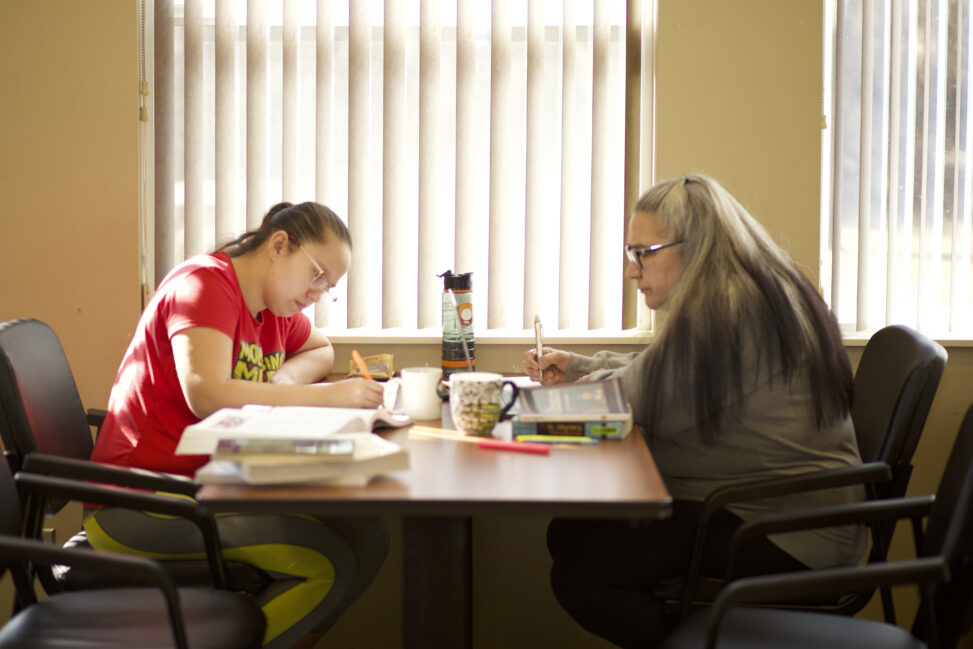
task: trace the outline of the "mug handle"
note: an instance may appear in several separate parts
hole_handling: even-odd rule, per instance
[[[499,418],[501,421],[516,402],[519,392],[519,387],[512,381],[507,380],[502,383],[501,390],[501,404],[502,404]],[[507,387],[511,388],[509,399],[508,399],[504,405],[503,394],[503,390]]]
[[[402,403],[403,381],[401,377],[392,377],[387,380],[383,388],[384,401],[388,410],[394,413],[402,412],[404,407],[404,403]]]

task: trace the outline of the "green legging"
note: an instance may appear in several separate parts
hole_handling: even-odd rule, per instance
[[[247,514],[229,513],[217,515],[216,522],[225,559],[247,563],[261,569],[275,580],[253,597],[268,619],[264,645],[267,649],[283,649],[291,646],[311,631],[325,631],[366,588],[382,564],[388,548],[388,533],[383,523],[375,517],[349,517],[322,519],[298,514]],[[205,554],[197,526],[183,519],[117,508],[86,511],[84,529],[88,545],[97,549],[131,553],[161,559],[205,559]]]

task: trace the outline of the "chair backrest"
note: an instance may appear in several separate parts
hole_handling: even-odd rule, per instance
[[[920,556],[942,556],[950,565],[950,580],[932,587],[923,600],[923,605],[931,610],[922,610],[916,619],[920,637],[928,639],[927,626],[931,623],[939,637],[936,646],[953,647],[967,630],[970,612],[973,608],[973,405],[971,405],[961,424],[932,506],[924,535]]]
[[[895,473],[898,467],[906,469],[880,495],[884,497],[903,496],[911,469],[911,459],[917,445],[945,366],[947,354],[942,346],[910,328],[900,325],[891,325],[876,332],[866,344],[854,378],[855,393],[852,415],[862,462],[883,461],[890,465]]]
[[[0,437],[12,466],[16,470],[27,453],[34,451],[78,459],[88,459],[93,449],[93,440],[84,409],[72,372],[57,336],[47,324],[34,319],[17,319],[0,324]]]

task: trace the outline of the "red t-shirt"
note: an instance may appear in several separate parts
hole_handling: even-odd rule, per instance
[[[120,366],[110,397],[107,417],[99,433],[91,460],[191,476],[207,460],[206,456],[175,456],[174,451],[185,426],[198,421],[184,398],[175,368],[171,340],[177,333],[192,327],[207,327],[223,332],[233,339],[232,378],[260,382],[267,381],[288,355],[295,353],[310,337],[311,324],[302,312],[286,318],[276,316],[266,309],[255,319],[247,308],[232,263],[224,252],[192,258],[175,267],[162,282],[145,310]]]

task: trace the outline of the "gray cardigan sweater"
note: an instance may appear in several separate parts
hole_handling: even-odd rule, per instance
[[[604,351],[590,357],[572,354],[566,379],[572,381],[587,375],[591,379],[620,376],[636,423],[640,424],[666,485],[674,498],[701,501],[713,490],[724,485],[765,478],[789,475],[861,463],[850,416],[818,430],[805,376],[795,377],[791,385],[782,379],[779,369],[758,368],[755,357],[749,360],[742,417],[723,429],[714,444],[705,444],[695,429],[694,416],[677,394],[668,394],[658,428],[650,431],[644,422],[651,421],[639,395],[650,389],[672,390],[664,386],[650,385],[644,370],[645,353],[623,354]],[[844,526],[770,536],[770,540],[809,567],[820,568],[857,562],[864,552],[866,541],[864,526]],[[862,487],[849,487],[778,497],[728,506],[729,510],[747,522],[768,513],[856,502],[865,498]]]

